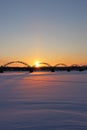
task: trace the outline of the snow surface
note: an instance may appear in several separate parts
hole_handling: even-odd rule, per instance
[[[42,73],[43,72],[38,72],[30,74],[28,72],[26,73],[15,73],[13,72],[0,74],[0,130],[87,130],[87,73],[86,71],[82,72],[76,72],[72,71],[74,72],[53,72],[55,73],[50,72],[46,72]]]

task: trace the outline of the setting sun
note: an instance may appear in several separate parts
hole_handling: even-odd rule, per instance
[[[38,61],[35,62],[35,67],[39,67],[40,66],[40,62]]]

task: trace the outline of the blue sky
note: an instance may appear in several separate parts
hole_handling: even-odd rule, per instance
[[[1,58],[0,63],[6,62],[9,60],[20,60],[25,61],[31,64],[36,60],[45,61],[50,63],[53,64],[61,62],[68,64],[76,63],[79,64],[85,64],[87,63],[86,59],[87,51],[87,0],[0,0],[0,54]]]

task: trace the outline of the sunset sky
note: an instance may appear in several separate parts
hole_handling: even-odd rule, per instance
[[[35,61],[47,62],[48,63],[52,65],[54,65],[57,63],[64,63],[68,65],[71,64],[87,64],[87,0],[0,0],[0,65],[9,62],[7,61],[11,61],[18,60],[23,61],[31,65],[33,65]]]

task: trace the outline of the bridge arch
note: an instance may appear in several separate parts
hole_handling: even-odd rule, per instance
[[[59,63],[54,66],[55,67],[62,67],[60,66],[64,67],[67,67],[67,65],[63,63]]]
[[[11,61],[13,62],[9,62],[5,64],[4,63],[4,67],[6,67],[11,64],[18,63],[25,65],[27,67],[31,67],[31,66],[24,62],[20,61]]]
[[[53,67],[49,64],[45,62],[41,62],[38,64],[46,65],[49,71],[54,72],[55,71],[54,67]],[[42,67],[43,67],[43,66],[42,65]]]
[[[71,67],[80,67],[80,65],[76,64],[72,64]]]
[[[47,67],[51,67],[51,65],[45,62],[40,62],[39,65],[46,65]],[[34,68],[36,65],[33,65]]]
[[[45,62],[41,62],[38,64],[49,66],[47,67],[51,67],[51,65]]]

